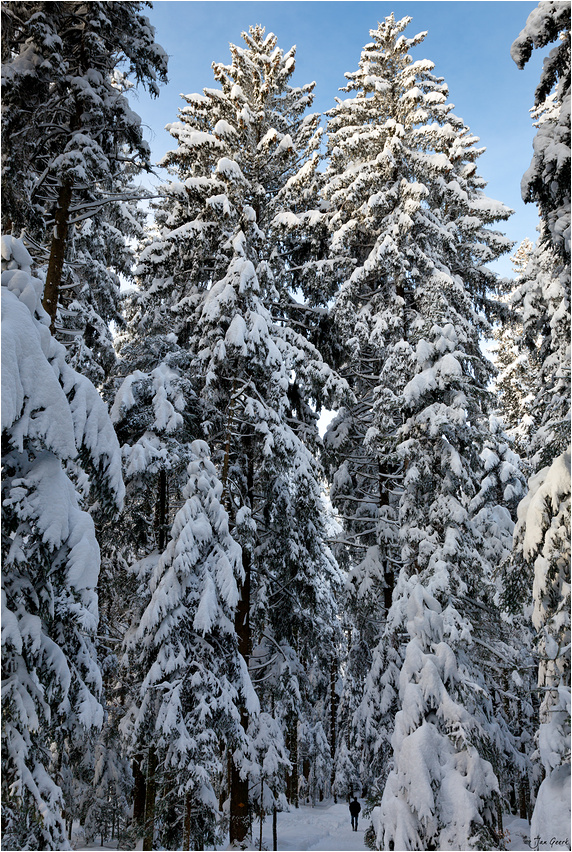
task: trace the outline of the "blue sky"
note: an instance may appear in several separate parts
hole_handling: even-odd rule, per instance
[[[344,72],[357,70],[362,47],[370,40],[369,30],[392,11],[397,19],[409,15],[413,20],[404,34],[409,37],[427,30],[426,41],[412,52],[415,59],[427,58],[435,63],[435,72],[446,79],[456,114],[462,117],[488,150],[479,160],[479,173],[488,181],[487,194],[515,209],[515,214],[501,229],[518,244],[525,237],[536,239],[537,214],[534,205],[524,205],[520,197],[520,179],[530,163],[534,131],[529,114],[543,59],[537,50],[524,70],[519,71],[510,56],[510,47],[537,3],[518,0],[463,0],[396,2],[330,0],[258,2],[204,0],[156,0],[147,14],[156,29],[156,39],[169,55],[169,82],[155,101],[140,93],[132,99],[132,107],[141,115],[155,162],[173,147],[173,140],[163,127],[177,118],[181,93],[201,92],[203,88],[216,86],[210,65],[214,61],[230,62],[229,43],[243,44],[240,33],[258,22],[277,35],[279,44],[285,51],[296,44],[296,70],[291,82],[299,85],[316,80],[314,111],[323,112],[332,107],[339,88],[344,85]],[[511,262],[505,257],[494,267],[503,274],[511,274]]]

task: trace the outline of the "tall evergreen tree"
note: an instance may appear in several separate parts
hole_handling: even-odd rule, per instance
[[[71,749],[86,742],[104,719],[100,703],[101,675],[96,658],[95,639],[98,621],[97,587],[100,557],[92,517],[84,510],[98,500],[100,513],[112,513],[122,506],[123,492],[118,444],[105,406],[92,384],[66,364],[64,348],[49,333],[49,318],[41,306],[42,282],[31,274],[32,260],[21,241],[5,236],[2,243],[2,360],[4,371],[2,386],[3,479],[2,496],[4,515],[2,612],[3,688],[2,757],[3,841],[14,848],[68,849],[63,813],[62,779]],[[83,494],[86,483],[90,486],[88,498]]]
[[[175,334],[163,334],[159,328],[140,336],[138,323],[140,318],[136,293],[127,297],[126,328],[118,338],[117,374],[106,389],[113,398],[111,417],[121,444],[126,492],[125,508],[121,520],[123,535],[119,541],[113,526],[102,528],[102,583],[100,639],[102,655],[108,660],[105,683],[110,723],[128,713],[139,700],[141,685],[147,674],[144,666],[138,665],[132,653],[125,654],[124,640],[140,623],[151,596],[150,586],[159,559],[165,550],[176,513],[184,500],[182,494],[188,480],[187,468],[192,456],[191,444],[201,433],[197,400],[190,378],[190,355],[176,344]],[[133,831],[136,836],[143,829],[148,761],[150,741],[136,751],[133,746],[142,744],[141,734],[135,741],[130,734],[119,741],[118,746],[131,757],[134,780]],[[122,572],[125,578],[119,590],[113,581]],[[152,786],[148,792],[149,803],[156,801]]]
[[[515,275],[513,288],[505,296],[507,311],[501,322],[496,325],[494,331],[494,362],[498,372],[494,383],[499,395],[498,411],[506,427],[507,434],[514,443],[514,447],[524,461],[527,455],[538,424],[534,422],[533,411],[535,364],[534,354],[523,343],[523,332],[521,312],[518,305],[513,304],[513,299],[523,281],[523,277],[531,258],[534,247],[530,240],[525,239],[511,258]]]
[[[119,274],[128,272],[131,264],[128,240],[138,228],[137,217],[126,208],[127,200],[141,195],[131,180],[140,170],[149,168],[149,148],[143,137],[140,118],[130,109],[126,93],[134,82],[146,85],[152,94],[158,94],[158,82],[166,80],[166,55],[154,41],[154,32],[139,2],[115,3],[27,3],[11,2],[2,7],[2,71],[3,229],[18,236],[23,232],[38,261],[46,264],[46,280],[43,303],[51,319],[51,328],[65,328],[64,341],[82,334],[84,346],[75,343],[77,365],[90,367],[98,381],[114,357],[109,322],[118,320]]]
[[[174,813],[180,812],[178,832],[165,823],[160,840],[164,844],[169,829],[176,848],[198,848],[217,841],[217,797],[213,783],[222,772],[221,741],[234,751],[246,737],[240,725],[239,694],[251,712],[257,712],[257,704],[243,659],[239,654],[233,619],[238,600],[238,584],[243,578],[241,549],[229,532],[228,515],[221,504],[222,488],[204,442],[196,441],[191,444],[191,460],[188,467],[188,483],[182,494],[185,501],[176,516],[167,548],[160,557],[151,579],[151,598],[133,634],[126,639],[140,668],[142,654],[145,674],[135,708],[130,712],[135,751],[153,748],[157,779],[163,784],[162,809]]]
[[[280,51],[276,37],[258,26],[243,34],[246,47],[231,46],[232,63],[212,65],[219,87],[186,97],[179,121],[169,127],[179,146],[164,159],[173,176],[156,208],[156,232],[141,254],[139,269],[141,289],[136,310],[139,330],[153,335],[171,333],[175,345],[191,355],[190,375],[198,396],[202,427],[220,476],[231,527],[241,545],[244,574],[235,623],[241,653],[246,660],[266,634],[292,664],[296,679],[320,668],[319,652],[329,660],[335,656],[336,631],[332,587],[338,583],[337,567],[323,540],[326,536],[319,487],[319,469],[310,451],[317,443],[316,408],[325,400],[331,405],[345,388],[292,318],[295,256],[301,249],[292,235],[305,233],[307,211],[315,200],[319,116],[304,115],[312,99],[313,85],[297,88],[288,84],[294,69],[294,51]],[[230,787],[231,840],[242,843],[249,828],[248,777],[235,762]],[[293,767],[289,785],[292,800],[297,799],[297,731],[302,698],[283,719],[276,696],[263,709],[284,723]],[[237,512],[249,517],[249,524],[237,524]],[[242,719],[245,732],[251,727],[246,709]],[[291,682],[285,671],[281,689]]]
[[[539,242],[526,269],[517,293],[521,307],[524,336],[538,365],[532,413],[539,424],[531,448],[531,461],[534,474],[529,481],[529,493],[518,507],[519,520],[515,534],[514,571],[529,569],[533,574],[533,623],[536,631],[539,662],[538,680],[541,693],[538,751],[546,776],[539,790],[531,825],[533,837],[569,831],[570,813],[570,407],[570,7],[562,2],[541,3],[529,16],[525,26],[510,50],[518,67],[523,68],[534,50],[555,43],[545,61],[535,96],[535,114],[538,120],[532,162],[522,181],[523,199],[538,204],[541,221]]]
[[[378,583],[378,621],[387,621],[374,669],[381,682],[369,680],[365,706],[355,720],[369,729],[360,742],[379,746],[392,734],[393,763],[384,790],[377,838],[384,847],[425,848],[434,844],[461,844],[465,848],[494,842],[496,780],[490,760],[500,766],[503,751],[517,761],[514,738],[503,719],[496,721],[494,688],[474,650],[495,642],[500,618],[494,607],[495,585],[470,502],[479,492],[484,470],[479,453],[495,439],[489,430],[487,384],[493,372],[478,346],[480,336],[488,332],[498,281],[485,265],[511,247],[507,239],[487,226],[511,214],[506,207],[485,197],[475,163],[482,151],[464,123],[453,114],[445,81],[434,76],[432,62],[411,60],[409,50],[423,41],[424,33],[408,40],[401,34],[411,19],[398,22],[391,16],[371,32],[373,41],[363,49],[359,70],[346,75],[352,98],[341,100],[329,114],[328,143],[331,155],[324,191],[331,204],[332,250],[355,259],[355,268],[342,282],[333,313],[347,346],[345,368],[358,404],[339,415],[330,432],[329,445],[340,459],[333,496],[346,515],[366,554],[376,553],[363,588]],[[420,766],[427,784],[412,781]],[[478,698],[472,691],[471,683],[480,683]],[[374,721],[371,711],[387,715]],[[433,762],[428,754],[442,754]]]
[[[531,449],[536,453],[533,463],[536,469],[549,463],[568,447],[570,410],[570,102],[570,10],[565,4],[550,2],[538,6],[530,15],[525,27],[511,48],[511,55],[520,68],[524,67],[535,47],[542,48],[556,41],[545,63],[535,95],[535,114],[537,118],[537,132],[533,143],[534,155],[530,166],[522,180],[523,200],[538,204],[541,219],[539,243],[525,270],[515,298],[521,309],[524,338],[534,352],[538,367],[538,384],[533,405],[540,426]]]
[[[540,237],[561,257],[569,260],[570,254],[570,84],[570,8],[564,3],[550,0],[546,3],[541,3],[530,13],[525,26],[511,47],[511,56],[520,69],[524,68],[534,49],[545,48],[555,42],[543,66],[540,80],[534,95],[534,106],[538,119],[538,130],[533,143],[533,159],[522,180],[522,194],[525,201],[537,204],[546,231]]]

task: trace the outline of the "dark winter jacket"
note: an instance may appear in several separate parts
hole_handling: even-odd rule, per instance
[[[353,817],[357,816],[360,812],[361,810],[361,806],[360,804],[356,799],[349,804],[349,808],[350,812]]]

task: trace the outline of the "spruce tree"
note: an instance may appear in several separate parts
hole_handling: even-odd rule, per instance
[[[530,14],[524,28],[512,46],[511,55],[520,69],[528,62],[534,48],[543,48],[555,42],[544,64],[535,96],[536,132],[532,162],[522,180],[523,200],[538,204],[540,216],[540,239],[524,272],[517,294],[522,311],[523,336],[533,353],[537,368],[532,409],[539,426],[530,447],[533,475],[529,482],[529,492],[519,506],[513,572],[524,570],[533,575],[533,624],[536,631],[538,661],[538,683],[541,699],[537,742],[539,755],[546,776],[539,790],[531,825],[531,836],[565,836],[570,824],[570,493],[570,32],[570,7],[562,2],[542,3]]]
[[[230,534],[228,514],[221,504],[222,487],[204,441],[192,442],[187,483],[182,495],[185,501],[175,518],[169,541],[151,577],[151,598],[136,627],[125,641],[132,657],[145,672],[135,704],[126,717],[136,752],[153,748],[157,783],[162,790],[160,810],[179,814],[180,830],[170,839],[179,848],[196,848],[218,840],[217,810],[218,804],[214,783],[222,771],[226,755],[220,744],[226,742],[233,752],[246,739],[240,724],[239,703],[244,702],[251,712],[257,713],[257,703],[238,644],[233,622],[243,572],[240,547]],[[158,840],[163,844],[167,841],[168,822],[166,818]]]
[[[145,85],[153,95],[158,94],[158,82],[166,80],[166,55],[154,41],[154,31],[142,10],[145,4],[137,2],[117,3],[12,3],[2,6],[2,64],[3,230],[19,236],[22,232],[38,262],[46,265],[46,280],[43,303],[51,319],[51,328],[68,344],[80,335],[73,346],[77,367],[90,372],[100,383],[114,358],[109,321],[121,322],[118,309],[119,275],[130,271],[131,261],[128,241],[142,224],[128,208],[129,199],[143,196],[132,181],[137,173],[150,168],[148,144],[144,141],[140,118],[131,110],[126,94],[134,83]]]
[[[519,290],[526,269],[530,261],[534,247],[530,240],[525,239],[511,258],[515,274],[514,285],[504,298],[508,307],[502,319],[494,328],[494,337],[493,360],[498,372],[494,383],[499,395],[498,413],[505,425],[507,433],[520,457],[525,460],[537,427],[533,417],[534,379],[536,368],[534,355],[523,342],[523,331]]]
[[[246,660],[266,634],[292,664],[298,687],[262,707],[283,725],[292,768],[288,784],[292,802],[297,799],[298,774],[297,735],[299,714],[317,698],[298,685],[321,667],[320,653],[329,661],[335,656],[336,624],[332,587],[339,583],[337,567],[324,542],[326,536],[319,484],[320,471],[311,451],[317,446],[316,409],[324,402],[333,405],[345,388],[293,317],[294,257],[302,249],[308,213],[315,200],[319,116],[304,115],[312,99],[313,85],[295,88],[288,83],[294,70],[294,51],[280,51],[276,37],[258,26],[243,34],[246,47],[231,46],[232,64],[215,63],[212,70],[220,87],[185,96],[179,120],[168,127],[179,146],[164,158],[172,177],[155,209],[155,231],[141,253],[139,266],[140,292],[136,309],[138,329],[152,335],[171,333],[174,345],[191,356],[189,374],[197,395],[204,440],[208,441],[222,483],[231,529],[241,545],[244,574],[235,620],[240,652]],[[231,761],[230,805],[231,841],[243,842],[249,829],[248,773]],[[243,708],[243,731],[256,730],[258,722]],[[280,689],[291,683],[285,671]]]
[[[546,3],[541,3],[531,12],[523,29],[511,47],[511,56],[520,69],[524,68],[534,49],[541,49],[555,43],[547,57],[534,96],[534,106],[538,120],[538,129],[533,144],[533,159],[521,182],[523,201],[537,204],[541,218],[546,230],[542,235],[542,241],[550,245],[559,256],[569,260],[570,252],[570,9],[566,4],[550,0]]]
[[[183,490],[187,484],[192,442],[201,434],[197,398],[189,378],[190,357],[176,342],[174,334],[163,334],[159,328],[141,333],[138,325],[140,317],[137,293],[132,291],[126,298],[126,328],[117,340],[118,350],[117,373],[105,389],[112,400],[111,417],[121,444],[126,497],[121,523],[123,534],[118,540],[115,527],[108,525],[101,529],[103,583],[101,597],[100,654],[106,661],[104,682],[109,725],[126,716],[139,700],[141,685],[147,674],[144,667],[136,664],[123,643],[139,624],[151,597],[150,585],[159,559],[165,550],[176,513],[184,501]],[[141,733],[136,740],[129,734],[117,740],[122,755],[131,757],[133,778],[133,833],[136,837],[143,830],[145,799],[154,803],[155,793],[152,787],[146,790],[149,750],[153,743],[151,738],[144,744]],[[114,579],[123,574],[124,580],[118,590]],[[107,731],[106,736],[113,737],[115,731]]]
[[[386,622],[375,662],[378,683],[368,681],[366,705],[356,717],[362,742],[393,747],[393,762],[384,788],[377,838],[384,847],[421,848],[457,843],[466,848],[495,842],[498,784],[490,760],[498,771],[504,759],[517,760],[515,740],[504,719],[495,719],[495,684],[485,675],[481,649],[501,642],[492,571],[473,515],[484,506],[470,503],[479,493],[485,467],[480,452],[497,443],[489,428],[490,398],[486,388],[493,371],[479,348],[480,336],[489,333],[498,281],[485,265],[511,247],[508,239],[488,226],[509,216],[508,208],[487,198],[475,164],[483,150],[447,101],[447,85],[433,74],[432,62],[412,60],[408,51],[423,40],[424,33],[408,40],[402,34],[410,19],[398,22],[391,16],[371,32],[373,41],[363,49],[359,70],[346,75],[351,96],[329,112],[328,141],[331,158],[323,189],[331,204],[332,251],[355,260],[355,269],[342,281],[333,314],[347,347],[344,368],[358,401],[333,423],[328,442],[334,451],[346,441],[352,451],[341,452],[333,496],[340,506],[354,505],[353,512],[344,512],[363,546],[376,549],[364,587],[389,588],[383,599],[378,590],[378,620]],[[450,816],[460,800],[452,792],[463,788],[463,807]],[[480,495],[492,511],[496,495]],[[507,546],[499,527],[499,551]],[[480,684],[476,697],[470,683]]]
[[[2,362],[5,371],[2,386],[3,480],[2,493],[4,516],[2,603],[3,689],[2,758],[3,839],[6,844],[18,848],[68,849],[63,810],[73,805],[62,796],[67,772],[77,777],[82,762],[89,753],[89,740],[102,724],[101,681],[95,643],[98,620],[97,588],[100,559],[93,518],[85,509],[99,502],[99,517],[121,508],[123,494],[118,443],[106,409],[94,386],[66,363],[64,349],[49,333],[49,318],[41,305],[42,281],[31,274],[32,260],[21,241],[5,236],[2,242]]]

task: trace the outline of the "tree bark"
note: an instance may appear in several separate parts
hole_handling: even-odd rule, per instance
[[[232,759],[231,763],[230,786],[230,843],[241,844],[247,839],[250,828],[249,784],[248,778],[241,778],[239,769]],[[251,590],[251,552],[245,548],[242,555],[242,562],[245,576],[240,592],[240,597],[235,616],[235,630],[237,635],[239,652],[248,664],[252,649],[252,644],[250,620]],[[246,496],[248,505],[253,506],[254,486],[254,474],[251,447],[249,442],[246,447],[246,461],[247,483]],[[246,732],[249,722],[249,714],[244,705],[241,709],[241,726]]]
[[[155,812],[156,780],[157,757],[155,749],[150,746],[148,757],[145,806],[145,829],[143,843],[143,847],[144,852],[148,852],[153,849]]]
[[[273,840],[273,852],[277,852],[278,848],[277,829],[277,808],[274,804],[273,811],[273,822],[272,826]]]
[[[191,797],[189,793],[185,794],[184,807],[183,834],[183,844],[182,848],[186,852],[190,851],[191,828]]]
[[[498,834],[500,842],[500,849],[506,849],[506,846],[504,836],[502,805],[500,798],[497,801],[497,812]]]
[[[260,810],[259,814],[260,818],[259,837],[259,852],[262,852],[263,846],[263,826],[264,818],[263,795],[264,782],[261,778],[260,803]]]
[[[248,778],[242,779],[239,773],[239,768],[235,765],[233,760],[231,768],[230,813],[230,844],[243,844],[248,836],[250,824],[249,791],[249,787]],[[241,723],[244,728],[248,723],[248,715],[246,711],[242,709],[241,714]]]
[[[292,716],[288,724],[287,735],[287,747],[289,752],[292,769],[287,778],[287,794],[288,802],[298,808],[299,806],[299,799],[298,788],[299,784],[298,761],[298,720],[296,716]]]
[[[229,513],[231,509],[230,494],[228,487],[228,474],[230,463],[230,458],[232,438],[232,432],[234,417],[234,410],[236,399],[237,380],[234,378],[233,383],[227,418],[227,430],[225,444],[223,461],[221,473],[221,483],[223,487],[223,497],[222,502]]]
[[[42,305],[50,317],[50,331],[54,335],[59,294],[62,278],[69,227],[69,210],[72,198],[72,183],[66,180],[60,188],[58,195],[57,205],[55,215],[55,220]]]
[[[142,825],[144,818],[145,810],[146,783],[144,774],[141,768],[142,755],[136,755],[133,761],[132,768],[134,780],[133,807],[132,823],[134,827]]]
[[[388,561],[384,561],[384,581],[385,585],[383,589],[384,603],[384,608],[387,614],[392,604],[393,591],[395,583],[395,575]],[[388,507],[390,502],[389,497],[389,492],[386,484],[388,479],[389,469],[387,465],[378,462],[379,480],[379,507]]]
[[[309,782],[311,767],[311,765],[309,757],[304,757],[302,761],[302,773],[304,777],[305,781],[306,797],[306,804],[311,801],[314,806],[314,790],[310,794]]]
[[[334,790],[335,774],[335,758],[337,731],[337,713],[339,702],[339,697],[337,694],[336,689],[338,670],[338,662],[336,656],[332,655],[330,666],[330,722],[329,739],[330,753],[332,761],[332,767],[330,781],[331,790],[335,803],[337,800]]]
[[[167,490],[167,478],[165,470],[160,470],[158,480],[158,492],[156,508],[156,518],[157,540],[158,548],[161,553],[165,549],[167,541],[167,513],[168,509]]]
[[[248,835],[250,819],[249,796],[249,787],[248,778],[242,779],[238,768],[231,759],[230,786],[230,842],[239,844],[244,842]],[[251,563],[251,555],[249,551],[243,550],[243,565],[245,576],[235,617],[235,627],[238,638],[238,650],[247,662],[251,652],[250,609]],[[245,707],[241,707],[241,724],[244,730],[248,729],[249,715]]]

